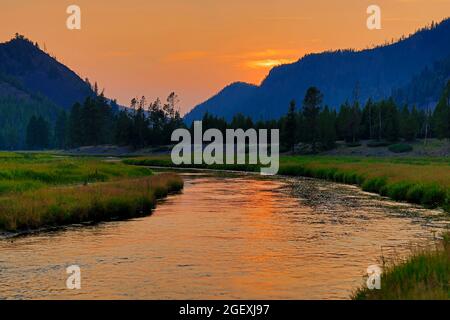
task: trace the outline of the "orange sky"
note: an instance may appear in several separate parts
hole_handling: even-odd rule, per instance
[[[341,48],[363,48],[410,33],[434,20],[439,21],[450,15],[450,0],[269,0],[79,0],[0,0],[0,42],[6,41],[18,32],[46,47],[47,51],[81,75],[99,83],[109,97],[117,98],[120,103],[127,105],[133,96],[146,95],[150,100],[159,96],[164,98],[172,91],[176,91],[181,99],[181,108],[183,113],[233,81],[244,81],[258,84],[274,64],[295,61],[306,53]],[[72,4],[80,5],[82,12],[82,31],[71,31],[66,28],[66,7]],[[366,28],[366,8],[373,3],[382,8],[382,30],[370,31]]]

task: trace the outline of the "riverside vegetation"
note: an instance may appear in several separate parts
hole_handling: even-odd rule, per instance
[[[421,299],[446,300],[450,299],[450,234],[448,233],[443,235],[443,239],[436,243],[436,248],[431,248],[428,250],[421,250],[413,253],[413,255],[404,262],[383,267],[384,271],[381,277],[381,290],[369,290],[366,288],[361,288],[356,291],[352,297],[354,300],[414,300]]]
[[[165,197],[168,193],[180,191],[184,185],[180,177],[174,174],[166,174],[154,175],[150,169],[131,167],[119,162],[108,162],[101,159],[83,158],[68,158],[42,154],[0,153],[0,231],[18,231],[85,222],[96,222],[115,219],[122,219],[145,215],[149,214],[156,204],[156,200]]]
[[[450,213],[450,160],[443,158],[418,158],[414,159],[400,158],[372,158],[313,156],[280,156],[279,175],[312,177],[342,183],[358,185],[364,190],[386,196],[397,201],[404,201],[432,208],[441,207]],[[159,156],[157,157],[147,157],[123,160],[127,164],[170,167],[173,165],[169,156]],[[195,167],[226,170],[247,171],[253,172],[259,170],[258,165],[188,165],[184,167]]]

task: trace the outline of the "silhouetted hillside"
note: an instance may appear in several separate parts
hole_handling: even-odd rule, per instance
[[[362,103],[370,97],[378,99],[390,96],[394,89],[402,88],[412,81],[412,79],[426,68],[450,55],[450,20],[448,19],[441,23],[421,30],[407,38],[392,44],[361,51],[346,50],[307,55],[297,62],[273,68],[259,87],[255,87],[249,92],[248,87],[241,85],[233,89],[232,99],[228,99],[222,92],[196,107],[184,117],[186,122],[201,118],[206,111],[212,114],[229,118],[231,114],[238,111],[255,119],[266,119],[277,118],[286,112],[290,101],[294,99],[301,103],[308,87],[316,86],[325,94],[324,103],[336,108],[347,100],[352,100],[356,95]]]
[[[0,73],[14,81],[20,86],[26,89],[28,93],[43,95],[56,104],[67,109],[71,107],[75,102],[83,101],[87,96],[92,95],[92,91],[89,85],[68,68],[41,50],[34,44],[30,41],[18,35],[16,38],[6,43],[0,44]],[[4,89],[0,93],[4,96],[8,94]],[[12,92],[9,94],[16,94]]]
[[[68,110],[75,102],[82,102],[89,96],[94,95],[91,87],[71,70],[43,51],[36,45],[22,36],[17,35],[14,39],[0,45],[0,149],[16,149],[25,147],[25,130],[32,116],[42,117],[50,124],[54,123],[59,113],[64,109]]]
[[[240,107],[245,101],[245,100],[253,97],[258,88],[257,86],[241,82],[236,82],[226,87],[216,95],[212,98],[199,105],[190,113],[185,116],[185,121],[190,122],[197,120],[196,115],[203,114],[213,111],[217,105],[227,106],[222,109],[220,115],[227,119],[231,119],[235,114],[241,111]]]

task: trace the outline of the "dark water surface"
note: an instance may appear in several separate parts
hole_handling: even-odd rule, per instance
[[[427,243],[446,224],[429,218],[433,212],[403,204],[398,204],[364,193],[353,187],[306,179],[281,178],[267,179],[249,175],[224,176],[205,174],[185,174],[185,188],[183,194],[171,196],[159,205],[152,216],[128,221],[113,222],[85,227],[71,227],[60,231],[0,240],[0,298],[19,299],[232,299],[346,299],[356,287],[363,283],[363,276],[368,266],[378,263],[382,254],[388,257],[400,257],[410,253],[411,243]],[[82,288],[74,291],[66,289],[66,267],[75,264],[81,266]]]

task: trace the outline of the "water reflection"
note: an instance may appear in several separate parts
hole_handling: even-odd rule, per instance
[[[186,184],[183,194],[171,197],[159,205],[153,216],[129,221],[107,223],[98,225],[5,240],[0,240],[0,298],[29,299],[103,298],[114,299],[302,299],[347,298],[354,288],[362,282],[362,275],[368,266],[377,262],[382,252],[387,255],[398,256],[408,253],[410,241],[426,243],[433,236],[432,231],[441,229],[445,223],[425,218],[431,212],[389,202],[361,192],[356,188],[305,179],[262,179],[258,177],[237,175],[232,177],[201,175],[186,175]],[[66,275],[65,268],[73,264],[81,265],[82,273],[82,290],[70,291],[65,288]]]

